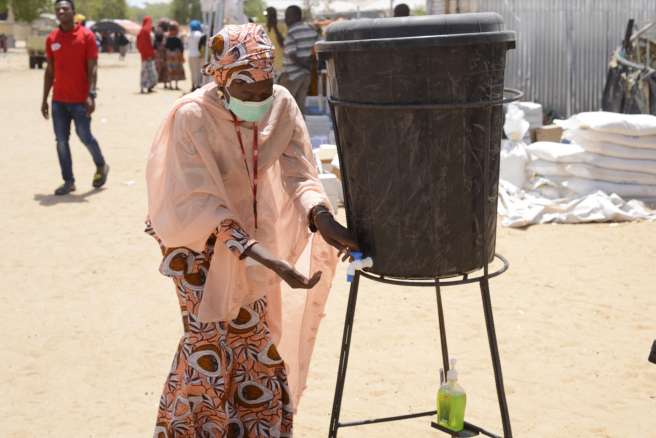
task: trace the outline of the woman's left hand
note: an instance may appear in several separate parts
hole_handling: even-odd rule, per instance
[[[328,243],[339,250],[339,256],[342,256],[342,260],[344,261],[350,258],[350,252],[354,250],[359,250],[359,246],[347,228],[344,227],[336,221],[333,215],[329,213],[317,214],[314,220],[315,225],[323,238]]]

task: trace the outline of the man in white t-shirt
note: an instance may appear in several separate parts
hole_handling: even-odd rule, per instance
[[[190,71],[190,76],[192,84],[191,91],[193,91],[202,86],[202,77],[201,68],[202,64],[201,55],[199,47],[199,43],[203,35],[201,23],[197,20],[192,20],[189,25],[190,29],[190,33],[187,39],[187,53]]]

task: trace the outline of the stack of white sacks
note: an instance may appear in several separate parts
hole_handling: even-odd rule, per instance
[[[543,223],[575,223],[617,221],[656,220],[656,211],[649,209],[642,200],[650,202],[656,201],[656,117],[644,115],[628,115],[599,112],[579,114],[565,121],[558,122],[564,129],[562,142],[538,142],[526,146],[526,135],[529,125],[520,108],[509,106],[504,129],[509,140],[502,144],[498,210],[504,226],[519,227]]]
[[[332,206],[333,212],[337,212],[338,208],[343,205],[344,201],[343,188],[340,180],[332,170],[334,162],[337,162],[336,168],[339,169],[336,145],[330,144],[323,144],[313,150],[316,165],[320,180]],[[332,163],[327,164],[328,161],[332,161]]]
[[[576,115],[567,120],[557,122],[564,130],[562,143],[540,142],[529,145],[527,149],[530,158],[528,170],[537,176],[542,176],[554,183],[557,190],[561,196],[573,195],[584,196],[600,191],[610,194],[616,194],[625,199],[637,199],[652,202],[656,200],[656,117],[648,115],[631,115],[603,112],[589,112]]]

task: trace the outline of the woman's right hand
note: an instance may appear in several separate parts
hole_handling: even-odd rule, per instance
[[[285,261],[275,258],[261,243],[257,243],[247,249],[244,254],[249,257],[260,263],[274,272],[292,288],[297,289],[311,289],[317,284],[321,277],[322,271],[315,272],[309,279],[295,269],[292,265]]]
[[[292,266],[288,263],[284,261],[278,261],[278,267],[273,271],[291,287],[295,289],[311,289],[316,285],[322,276],[322,272],[320,271],[315,272],[313,276],[309,279],[299,272]]]

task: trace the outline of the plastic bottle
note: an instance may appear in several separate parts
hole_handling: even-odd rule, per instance
[[[448,398],[443,395],[446,390],[446,380],[444,370],[443,368],[440,368],[440,387],[437,393],[436,399],[437,419],[438,424],[442,425],[444,424],[448,424],[449,410],[448,402]]]
[[[464,390],[457,382],[457,372],[455,369],[455,359],[452,358],[449,371],[447,373],[446,383],[441,386],[438,392],[437,402],[438,418],[438,424],[453,431],[461,431],[464,426],[464,417],[466,405],[466,394]]]

